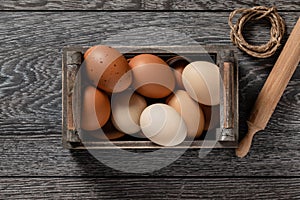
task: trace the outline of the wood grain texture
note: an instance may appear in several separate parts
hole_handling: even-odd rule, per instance
[[[231,0],[227,1],[207,0],[182,1],[180,0],[112,0],[108,1],[102,0],[0,0],[0,9],[9,10],[54,10],[101,10],[207,10],[220,10],[227,11],[232,10],[243,7],[251,7],[260,5],[269,6],[267,7],[276,6],[280,10],[300,10],[300,2],[297,0],[279,0],[281,1],[273,0],[269,1],[259,0],[253,0],[237,1]]]
[[[143,9],[143,0],[112,0],[108,1],[104,0],[11,0],[5,1],[7,0],[0,0],[0,9],[7,10],[92,10],[120,10],[136,10]]]
[[[130,179],[124,178],[114,179],[98,178],[100,179],[92,178],[18,178],[14,179],[8,178],[0,179],[0,198],[7,199],[74,199],[149,199],[157,200],[166,199],[254,199],[287,199],[291,200],[300,198],[300,179],[266,179],[253,179],[235,178],[229,179],[211,178],[207,179],[203,178],[197,178],[193,179],[185,178],[181,179],[175,178],[164,178],[160,179],[150,178],[134,178]]]
[[[38,13],[9,12],[0,14],[0,41],[5,48],[0,49],[0,128],[1,156],[0,175],[42,176],[58,176],[62,175],[79,176],[83,175],[90,176],[124,175],[124,173],[108,168],[94,159],[86,151],[76,151],[72,152],[62,149],[61,142],[61,49],[67,45],[78,45],[89,46],[101,43],[118,44],[137,44],[146,33],[145,29],[153,34],[144,42],[151,44],[159,37],[164,43],[181,44],[181,39],[170,35],[160,35],[153,31],[160,27],[174,30],[183,33],[196,40],[201,44],[230,44],[229,29],[227,22],[228,12],[163,12],[159,13],[145,12],[131,12],[132,17],[128,17],[128,13],[120,12],[81,13],[77,12],[59,13]],[[244,159],[239,159],[234,156],[234,150],[215,149],[203,159],[198,159],[198,151],[188,151],[179,160],[167,167],[151,174],[155,176],[166,175],[175,176],[180,175],[184,176],[245,175],[295,175],[299,176],[300,160],[299,134],[300,128],[300,69],[298,68],[291,80],[280,102],[265,131],[258,133],[254,140],[252,149],[248,157]],[[237,50],[240,68],[240,126],[241,138],[246,132],[246,122],[251,108],[278,55],[264,60],[252,58]],[[251,41],[260,43],[268,40],[268,30],[260,27],[264,22],[248,27],[246,37],[251,37]],[[287,24],[287,30],[289,34],[300,13],[296,12],[280,12]],[[114,36],[122,31],[131,30],[125,41],[123,36]],[[141,160],[141,168],[145,161]]]
[[[145,27],[149,26],[170,28],[188,35],[202,44],[230,44],[229,29],[226,23],[229,12],[210,13],[184,12],[168,13],[56,13],[0,13],[0,39],[2,48],[0,50],[0,174],[0,199],[80,199],[84,197],[91,199],[139,199],[143,198],[154,199],[190,199],[209,198],[218,199],[222,198],[237,199],[300,199],[300,178],[202,178],[198,176],[299,176],[300,162],[299,132],[300,128],[300,68],[297,69],[265,131],[259,132],[253,142],[253,147],[249,155],[244,159],[234,158],[234,150],[216,149],[200,160],[197,150],[188,151],[178,160],[169,166],[153,173],[143,175],[152,177],[135,177],[110,168],[102,164],[85,151],[69,151],[62,148],[61,141],[61,48],[67,45],[80,45],[89,46],[105,42],[111,44],[126,44],[123,37],[109,37],[118,33],[122,30],[133,29],[129,36],[131,44],[135,44]],[[247,131],[246,122],[251,108],[278,55],[264,60],[254,59],[237,50],[240,68],[240,127],[241,137]],[[165,8],[165,0],[160,3],[131,1],[125,5],[116,0],[95,5],[93,0],[88,4],[80,4],[78,0],[71,1],[8,1],[0,0],[0,9],[83,9],[99,9],[138,9],[142,8],[153,9],[165,9],[175,5],[170,1]],[[245,33],[251,43],[267,42],[268,30],[260,28],[269,25],[263,21],[246,28]],[[231,9],[231,4],[217,2],[217,6],[210,8],[210,1],[189,1],[187,9],[219,8]],[[300,13],[296,12],[281,12],[290,31]],[[278,1],[279,9],[299,10],[299,1],[293,3]],[[146,42],[150,43],[159,34],[155,33]],[[174,38],[169,42],[180,43],[181,38]],[[146,160],[139,160],[141,169],[146,164]],[[106,151],[105,156],[109,157],[113,151]],[[233,6],[247,3],[236,2]],[[104,178],[91,178],[97,175]],[[121,178],[125,174],[128,178]],[[160,176],[174,176],[169,178]]]
[[[300,10],[300,5],[299,1],[295,0],[287,1],[282,1],[270,0],[272,1],[257,0],[253,1],[253,0],[242,1],[238,0],[239,1],[231,0],[227,1],[209,0],[195,0],[191,1],[171,0],[150,0],[144,2],[146,9],[165,10],[232,10],[245,7],[248,8],[256,6],[261,5],[269,7],[276,6],[280,10]]]
[[[300,161],[299,140],[299,131],[287,131],[285,140],[282,136],[283,132],[270,132],[258,133],[254,139],[252,149],[248,156],[243,159],[235,157],[234,149],[214,149],[208,155],[203,158],[199,158],[199,150],[190,150],[184,153],[180,158],[170,165],[157,171],[151,173],[141,174],[129,174],[109,167],[99,161],[86,151],[82,150],[78,150],[70,151],[62,148],[60,136],[48,134],[43,136],[35,136],[1,137],[2,145],[1,153],[0,157],[1,161],[1,167],[0,176],[98,176],[102,177],[109,176],[133,176],[137,175],[150,176],[180,176],[184,177],[189,176],[278,176],[299,176]],[[146,158],[131,161],[131,165],[138,165],[140,170],[146,170],[152,159]],[[109,150],[101,150],[101,160],[111,159],[112,155],[116,155],[117,151]],[[165,157],[162,153],[157,163],[164,162]],[[122,165],[118,164],[118,169],[122,169]],[[269,138],[274,137],[270,141],[266,142]],[[145,152],[141,150],[134,152]],[[172,155],[172,150],[168,152]]]

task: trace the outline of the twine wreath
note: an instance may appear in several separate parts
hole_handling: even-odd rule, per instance
[[[230,38],[231,36],[231,41],[241,49],[250,55],[259,58],[266,58],[272,56],[276,51],[279,46],[285,31],[285,25],[283,20],[277,11],[275,7],[268,8],[263,6],[258,6],[250,9],[239,9],[235,10],[230,14],[228,23],[231,29]],[[267,18],[271,24],[270,37],[271,35],[270,41],[265,44],[258,46],[249,44],[244,38],[242,34],[243,27],[248,21],[259,20],[263,18]],[[241,13],[241,17],[237,21],[235,25],[233,25],[232,21],[235,15]]]

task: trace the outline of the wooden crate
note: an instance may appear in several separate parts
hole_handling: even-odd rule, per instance
[[[219,67],[221,76],[223,80],[220,89],[220,107],[219,111],[220,117],[220,127],[214,130],[216,134],[211,138],[202,138],[191,141],[186,141],[174,147],[162,147],[155,144],[148,140],[137,140],[130,138],[132,137],[119,140],[109,141],[85,141],[79,136],[82,130],[75,126],[74,120],[76,117],[72,109],[73,104],[72,99],[74,92],[74,83],[76,75],[83,62],[83,55],[88,48],[72,46],[63,48],[62,71],[63,75],[62,84],[62,97],[63,101],[62,112],[63,116],[62,129],[62,136],[63,146],[68,149],[83,149],[87,148],[104,149],[124,148],[125,149],[145,149],[168,148],[174,149],[177,148],[236,148],[238,141],[238,71],[237,62],[233,51],[230,46],[206,46],[202,47],[196,46],[151,46],[147,47],[127,46],[113,46],[127,57],[143,53],[148,53],[155,54],[159,56],[171,52],[181,55],[195,55],[200,56],[209,54],[212,59]]]

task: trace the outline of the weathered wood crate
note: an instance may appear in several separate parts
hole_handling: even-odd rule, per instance
[[[210,136],[203,134],[203,136],[193,141],[185,141],[179,145],[172,147],[162,147],[155,144],[148,140],[138,139],[128,136],[119,140],[107,141],[87,141],[81,136],[84,131],[77,127],[74,119],[78,118],[73,110],[73,95],[79,95],[74,93],[74,84],[77,73],[83,62],[83,55],[88,48],[72,46],[63,48],[62,71],[63,75],[62,84],[62,97],[63,101],[62,112],[63,117],[62,128],[62,136],[63,146],[68,149],[83,149],[87,148],[106,149],[122,148],[127,149],[145,149],[168,148],[236,148],[238,141],[238,71],[237,62],[233,50],[228,46],[206,46],[202,47],[194,46],[151,46],[147,47],[125,46],[113,46],[117,49],[126,57],[129,58],[142,53],[149,53],[157,55],[163,58],[174,53],[178,55],[188,55],[190,58],[194,56],[206,59],[209,57],[219,66],[222,81],[220,81],[220,89],[219,124],[218,128],[211,130]]]

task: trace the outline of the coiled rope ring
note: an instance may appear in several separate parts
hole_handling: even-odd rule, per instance
[[[228,23],[231,29],[230,38],[231,36],[231,41],[241,49],[250,55],[259,58],[264,58],[272,56],[276,51],[279,46],[284,34],[285,30],[285,24],[283,20],[277,11],[275,7],[268,8],[263,6],[259,6],[249,9],[238,9],[231,12],[229,18]],[[265,17],[271,22],[270,39],[268,43],[258,46],[249,44],[244,38],[242,34],[243,27],[248,21],[253,20],[258,20]],[[237,21],[234,26],[232,22],[234,16],[239,13],[243,14]]]

